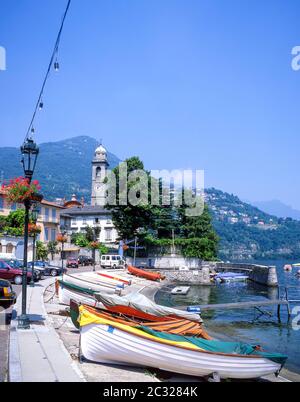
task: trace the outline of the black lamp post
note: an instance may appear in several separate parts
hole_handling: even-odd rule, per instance
[[[32,267],[31,286],[34,287],[34,266],[35,262],[36,236],[36,232],[34,232],[33,235],[33,246],[32,263]],[[38,204],[39,203],[35,202],[33,203],[33,207],[31,215],[33,223],[36,225],[38,218],[39,213]]]
[[[27,282],[28,246],[28,236],[29,214],[31,203],[31,199],[27,199],[24,201],[25,211],[25,216],[24,239],[24,258],[22,281],[22,310],[21,315],[18,319],[18,329],[30,329],[30,323],[29,318],[26,313],[27,293]],[[22,158],[21,162],[22,162],[25,178],[27,178],[29,183],[31,182],[39,152],[39,149],[36,143],[31,138],[27,138],[21,148]]]

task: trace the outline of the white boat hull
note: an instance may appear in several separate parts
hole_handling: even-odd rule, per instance
[[[84,357],[89,360],[100,363],[125,364],[146,367],[153,367],[172,372],[195,376],[202,376],[209,375],[215,372],[219,373],[221,378],[245,379],[257,378],[266,375],[274,373],[280,370],[280,365],[268,359],[257,357],[239,357],[209,353],[184,349],[176,346],[168,345],[140,337],[117,328],[112,327],[104,324],[90,324],[85,326],[81,327],[81,350]]]
[[[93,281],[86,279],[86,280],[82,278],[69,275],[64,275],[63,277],[63,281],[67,283],[75,285],[80,287],[102,293],[100,292],[111,294],[115,294],[117,287],[113,285],[99,282],[97,283]]]
[[[70,306],[70,301],[73,300],[80,304],[83,304],[88,305],[93,307],[97,307],[105,309],[105,306],[101,303],[95,300],[95,299],[92,295],[90,296],[87,294],[82,293],[75,291],[72,290],[64,286],[59,286],[58,295],[59,299],[59,303],[65,305]]]

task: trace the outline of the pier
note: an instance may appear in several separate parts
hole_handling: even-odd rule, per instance
[[[254,308],[261,312],[261,314],[272,316],[273,315],[269,312],[261,309],[261,307],[277,306],[277,316],[280,323],[281,319],[281,306],[286,306],[287,310],[288,320],[290,319],[291,315],[291,311],[290,304],[296,303],[300,303],[300,299],[289,299],[289,289],[296,288],[298,287],[289,286],[291,287],[278,287],[278,299],[255,301],[240,302],[217,304],[208,304],[193,306],[188,306],[188,307],[193,309],[197,309],[197,307],[200,311],[219,310],[246,309]],[[285,296],[281,297],[281,289],[284,289],[284,295]],[[182,306],[178,308],[186,310],[187,306]]]

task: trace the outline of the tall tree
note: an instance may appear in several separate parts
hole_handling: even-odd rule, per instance
[[[108,204],[106,208],[111,211],[113,222],[119,234],[122,239],[130,239],[135,236],[140,236],[142,232],[146,232],[154,226],[154,211],[150,202],[150,173],[145,170],[143,163],[138,157],[133,157],[125,160],[126,168],[126,172],[119,164],[113,171],[116,179],[116,183],[115,205]],[[139,177],[134,174],[139,171]],[[109,187],[108,192],[111,191]]]

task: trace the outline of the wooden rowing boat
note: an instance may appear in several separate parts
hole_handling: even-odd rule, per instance
[[[112,321],[128,325],[133,327],[144,326],[154,329],[154,330],[179,335],[200,337],[204,339],[212,339],[204,329],[201,323],[192,321],[186,319],[166,317],[159,318],[149,314],[145,314],[145,318],[141,319],[139,311],[132,310],[130,315],[125,315],[122,313],[116,313],[101,309],[85,305],[85,310],[98,317],[112,320]],[[80,304],[73,300],[70,300],[70,315],[73,323],[76,328],[79,328],[79,324],[78,320],[79,316],[79,308]]]
[[[81,337],[81,350],[84,357],[89,360],[100,363],[121,364],[158,368],[167,371],[196,376],[205,376],[217,372],[221,378],[246,379],[256,378],[270,374],[278,373],[288,357],[282,355],[266,353],[258,350],[254,346],[237,343],[208,340],[192,337],[186,337],[155,331],[150,328],[143,327],[137,328],[97,316],[89,311],[84,306],[80,306],[80,316],[79,320]]]
[[[157,272],[151,272],[140,269],[137,268],[130,265],[128,265],[128,269],[127,267],[129,273],[138,277],[144,278],[153,281],[159,281],[165,279],[165,276],[164,276]]]

